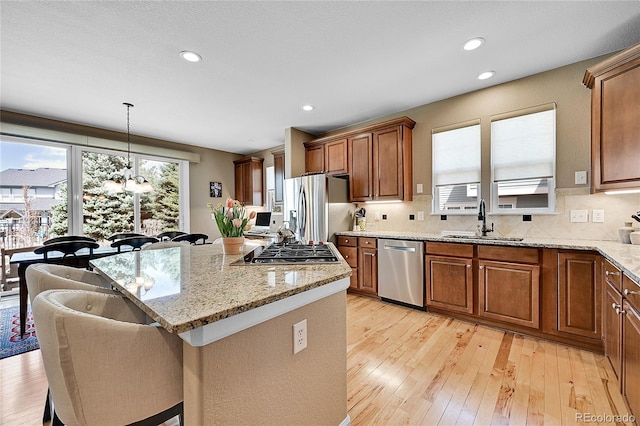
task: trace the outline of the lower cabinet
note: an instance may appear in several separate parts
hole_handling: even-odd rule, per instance
[[[433,243],[427,241],[425,262],[426,284],[425,303],[427,307],[435,307],[463,313],[472,314],[474,309],[473,302],[473,246],[465,244]]]
[[[622,371],[622,392],[626,399],[632,413],[637,416],[640,416],[640,313],[625,299],[623,303],[624,316],[622,347],[622,360],[623,364]]]
[[[376,238],[352,237],[338,236],[338,249],[346,261],[352,268],[352,274],[350,278],[350,284],[349,291],[365,295],[377,296],[377,249]]]
[[[479,265],[479,316],[533,328],[539,328],[539,294],[540,288],[539,265],[532,265],[480,260]]]
[[[622,296],[615,287],[608,283],[605,286],[603,313],[603,337],[604,351],[612,366],[618,380],[621,380],[622,360],[622,356],[621,352],[623,317],[622,312],[623,308],[622,303]]]

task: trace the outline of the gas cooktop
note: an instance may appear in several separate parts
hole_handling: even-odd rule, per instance
[[[323,244],[281,244],[275,243],[265,247],[259,247],[236,261],[231,263],[231,265],[249,265],[272,264],[319,264],[336,263],[339,261],[330,246]]]

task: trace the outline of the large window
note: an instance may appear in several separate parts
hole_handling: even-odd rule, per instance
[[[481,147],[480,126],[479,120],[432,130],[433,197],[433,214],[476,214],[480,196],[481,164]]]
[[[154,188],[152,192],[140,194],[126,191],[115,193],[105,190],[104,181],[122,172],[127,163],[127,156],[121,152],[95,149],[58,143],[48,143],[22,138],[10,138],[3,136],[0,142],[2,156],[0,175],[0,237],[5,246],[17,247],[41,244],[46,239],[67,234],[88,235],[102,242],[111,234],[122,232],[137,232],[152,235],[171,230],[189,230],[185,208],[188,204],[188,162],[184,160],[174,160],[131,153],[131,163],[135,174],[144,176]]]
[[[491,212],[496,213],[537,214],[555,212],[555,103],[493,117],[491,123],[492,194]]]

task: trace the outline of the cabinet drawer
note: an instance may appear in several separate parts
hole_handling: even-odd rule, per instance
[[[338,236],[337,239],[337,245],[340,246],[344,246],[357,247],[357,237],[345,236]]]
[[[461,257],[473,257],[473,245],[469,244],[446,243],[440,242],[425,242],[426,249],[426,253]]]
[[[640,285],[632,280],[627,276],[623,274],[622,285],[622,292],[624,296],[636,310],[640,312]]]
[[[604,263],[604,269],[605,281],[611,285],[619,291],[622,291],[622,274],[620,270],[605,258]]]
[[[367,247],[376,248],[377,242],[377,238],[362,237],[358,237],[358,246],[361,247]]]
[[[353,247],[339,246],[338,249],[340,253],[341,253],[345,260],[352,268],[356,268],[357,266],[357,248]]]
[[[532,248],[527,248],[502,246],[478,245],[478,257],[482,259],[504,261],[510,262],[535,264],[539,263],[538,249]]]

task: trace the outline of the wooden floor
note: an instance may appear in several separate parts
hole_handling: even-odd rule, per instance
[[[611,367],[602,355],[517,335],[440,316],[348,294],[348,411],[353,425],[490,425],[531,425],[578,424],[575,414],[607,415],[627,414],[628,410],[615,384]],[[0,360],[0,425],[40,425],[47,385],[39,350]]]

